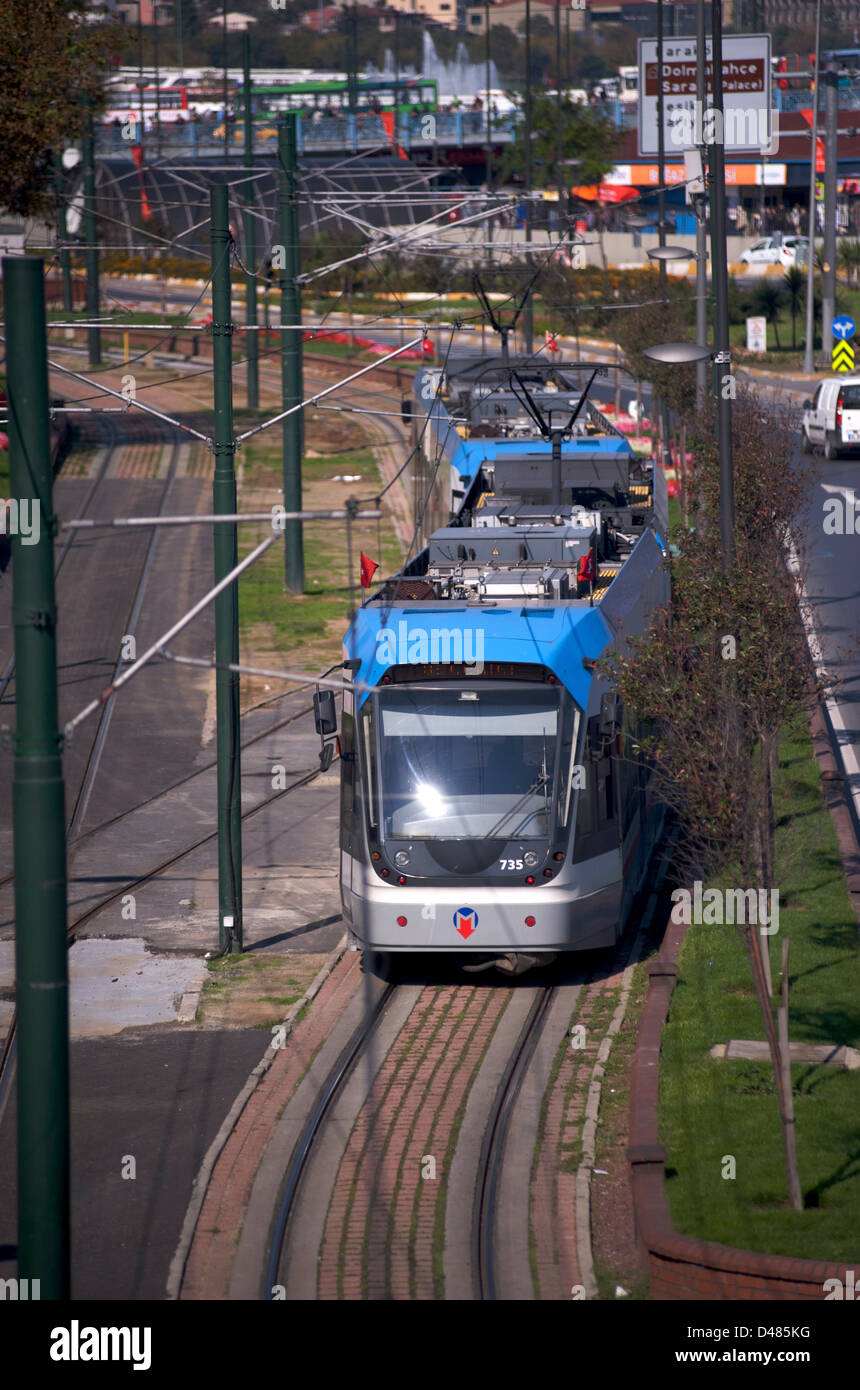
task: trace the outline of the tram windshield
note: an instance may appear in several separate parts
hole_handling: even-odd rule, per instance
[[[580,712],[561,686],[503,687],[478,686],[451,689],[385,688],[376,693],[365,709],[366,766],[372,767],[371,818],[383,840],[547,840],[558,825],[567,825],[571,811],[575,752]]]

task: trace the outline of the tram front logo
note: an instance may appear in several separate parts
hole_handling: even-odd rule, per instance
[[[461,908],[454,913],[453,922],[456,930],[465,940],[469,938],[477,928],[478,922],[478,914],[473,910],[466,908]]]

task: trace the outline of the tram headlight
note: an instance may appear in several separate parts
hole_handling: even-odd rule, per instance
[[[529,868],[535,867],[538,863],[538,856],[534,851],[529,851],[524,854],[523,859],[524,865]]]
[[[410,856],[406,851],[400,850],[394,856],[394,863],[399,868],[405,868],[410,862]]]

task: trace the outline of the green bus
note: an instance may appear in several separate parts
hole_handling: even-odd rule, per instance
[[[399,80],[357,78],[352,85],[348,79],[314,80],[252,87],[254,111],[266,118],[275,118],[279,112],[291,110],[311,116],[318,111],[324,115],[341,116],[353,108],[361,112],[396,111],[400,113],[434,112],[438,111],[438,82],[434,79],[404,77]]]

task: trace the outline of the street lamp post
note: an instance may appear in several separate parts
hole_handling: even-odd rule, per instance
[[[728,275],[725,208],[724,108],[722,62],[722,0],[712,0],[712,100],[709,119],[713,130],[711,176],[713,202],[711,221],[711,261],[715,304],[714,351],[701,342],[664,344],[643,350],[645,356],[663,363],[697,363],[711,359],[717,366],[716,379],[720,498],[720,533],[723,572],[728,572],[734,560],[734,515],[732,413],[731,404],[734,392],[734,380],[731,369],[728,304]],[[658,0],[658,119],[660,141],[662,145],[662,67],[660,60],[662,25]],[[662,262],[675,256],[674,248],[666,248],[661,236],[661,245],[651,254]],[[702,38],[703,23],[698,32]]]
[[[822,285],[821,297],[822,311],[822,363],[826,368],[833,339],[832,326],[835,314],[836,268],[836,202],[838,146],[838,81],[835,63],[831,59],[825,73],[816,75],[816,88],[820,80],[825,90],[825,133],[824,138],[825,166],[823,174],[823,207],[824,211]]]
[[[729,329],[725,194],[724,114],[722,60],[722,0],[712,0],[712,47],[714,134],[714,197],[711,233],[711,256],[715,303],[715,361],[717,365],[717,390],[720,496],[720,527],[723,569],[726,573],[731,567],[734,557],[734,526],[732,404],[734,381],[732,373]]]
[[[810,160],[810,180],[806,319],[806,334],[803,367],[804,374],[811,374],[814,369],[813,350],[814,328],[814,280],[816,209],[815,193],[819,95],[820,87],[821,25],[822,0],[816,1],[815,74],[815,90],[813,102],[812,145]]]
[[[707,90],[706,71],[705,0],[697,0],[696,11],[696,96],[699,114],[699,146],[702,175],[702,192],[693,198],[696,215],[696,248],[697,262],[696,285],[696,338],[699,343],[705,343],[707,336],[706,230],[707,214],[707,200],[704,187],[704,171],[706,167],[706,150],[702,140],[703,115]],[[704,400],[707,388],[707,370],[705,361],[697,363],[697,391],[700,402]]]
[[[661,249],[665,247],[665,145],[664,118],[664,25],[663,0],[657,0],[657,31],[656,35],[657,57],[657,115],[658,137],[658,245]],[[661,408],[662,461],[665,468],[670,462],[669,445],[669,412],[668,401],[662,400]],[[659,258],[659,274],[661,290],[665,295],[667,283],[665,258]]]

